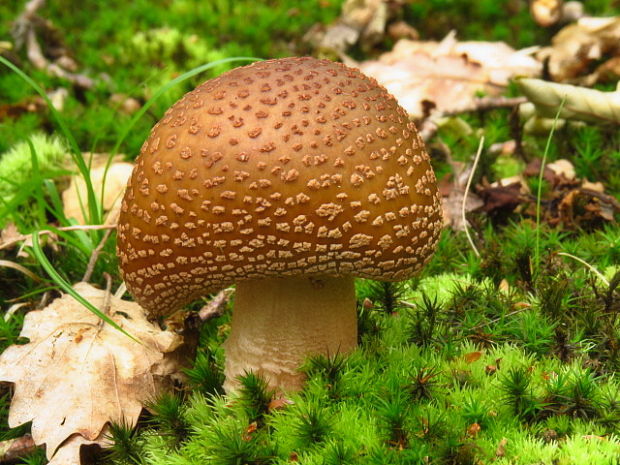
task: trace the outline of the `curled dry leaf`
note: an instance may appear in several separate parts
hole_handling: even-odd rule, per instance
[[[609,59],[620,55],[620,49],[618,45],[620,41],[620,16],[605,18],[584,17],[560,30],[553,38],[551,46],[541,49],[537,55],[539,59],[547,61],[549,73],[554,81],[575,81],[591,70],[593,64],[604,62]],[[600,73],[598,69],[584,79],[588,85],[598,81]]]
[[[52,459],[59,454],[75,454],[63,448],[68,447],[79,450],[81,443],[94,443],[105,445],[104,426],[111,421],[124,421],[129,424],[135,424],[145,401],[156,395],[160,384],[159,367],[165,363],[166,355],[175,350],[181,343],[180,337],[174,333],[161,330],[146,319],[143,309],[135,303],[124,301],[110,295],[109,316],[126,331],[138,339],[139,343],[106,324],[70,296],[64,295],[42,310],[27,313],[20,336],[30,340],[28,344],[9,347],[0,357],[0,380],[16,384],[9,414],[9,426],[14,427],[32,421],[32,435],[36,444],[46,444],[48,458]],[[78,283],[73,288],[94,305],[101,309],[106,293],[86,283]]]
[[[620,89],[613,92],[603,92],[598,90],[566,84],[561,84],[530,78],[522,78],[517,81],[521,90],[536,108],[536,114],[543,117],[552,118],[556,115],[563,99],[565,99],[563,107],[559,117],[565,119],[572,119],[586,122],[620,124]]]
[[[429,108],[444,112],[458,111],[460,108],[471,107],[479,92],[494,96],[499,95],[514,76],[538,76],[541,71],[541,64],[530,56],[531,50],[516,51],[503,42],[457,42],[452,33],[440,42],[413,41],[405,39],[398,41],[392,51],[384,54],[376,61],[368,61],[359,64],[360,69],[366,74],[375,78],[392,93],[413,118],[420,119],[428,113]]]
[[[109,167],[106,175],[106,167],[105,162],[107,159],[107,154],[102,154],[95,157],[98,161],[90,172],[91,181],[96,195],[99,197],[104,186],[104,176],[105,182],[103,205],[104,211],[110,212],[108,218],[115,218],[114,212],[120,208],[120,201],[134,166],[130,163],[119,161],[113,162]],[[76,175],[71,178],[70,186],[62,193],[65,217],[70,218],[76,218],[80,224],[85,224],[83,209],[86,210],[87,195],[86,184],[81,176]]]

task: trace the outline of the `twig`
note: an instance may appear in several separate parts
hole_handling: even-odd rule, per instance
[[[454,109],[443,111],[435,110],[424,120],[420,126],[420,135],[423,140],[427,141],[433,137],[439,128],[439,120],[444,117],[457,115],[459,114],[477,111],[484,111],[501,108],[511,108],[526,102],[528,100],[524,97],[517,97],[513,98],[501,97],[486,97],[477,99],[470,103]]]
[[[17,48],[21,48],[25,43],[28,35],[28,31],[33,28],[33,20],[38,10],[45,4],[45,0],[31,0],[24,5],[24,10],[14,23],[12,34],[15,40]]]
[[[112,229],[108,229],[104,234],[101,240],[97,246],[92,253],[90,258],[84,275],[82,279],[83,282],[88,282],[93,274],[94,268],[101,252],[112,232]]]
[[[484,135],[480,139],[479,146],[468,179],[463,197],[461,212],[462,219],[463,223],[463,227],[468,240],[476,256],[479,258],[480,254],[473,241],[468,228],[466,217],[466,206],[467,198],[475,171],[483,148],[484,142]]]
[[[39,446],[35,444],[31,434],[27,434],[21,437],[0,442],[0,463],[12,462],[29,454],[36,450]]]
[[[45,4],[45,0],[31,0],[25,6],[24,11],[15,22],[13,33],[17,47],[20,48],[25,45],[27,54],[29,60],[36,68],[44,71],[53,76],[65,79],[78,86],[87,89],[93,87],[94,81],[88,76],[68,71],[59,65],[59,60],[67,56],[62,56],[54,63],[50,63],[43,52],[37,38],[35,24],[37,17],[36,12]]]
[[[230,299],[234,291],[232,288],[228,288],[221,291],[210,301],[206,305],[202,307],[198,313],[199,316],[202,321],[207,321],[216,318],[220,316],[224,313],[226,306]]]
[[[109,225],[78,225],[63,227],[56,228],[56,231],[67,231],[90,230],[97,230],[116,229],[117,225],[115,224],[111,224]],[[21,235],[3,243],[0,243],[0,250],[8,248],[22,241],[32,239],[33,234],[27,234],[25,235]],[[48,235],[55,234],[55,231],[49,230],[42,230],[37,232],[40,235]]]

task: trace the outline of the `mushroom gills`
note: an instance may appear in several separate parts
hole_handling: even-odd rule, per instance
[[[234,392],[239,385],[238,377],[249,371],[264,377],[270,387],[283,391],[300,390],[305,378],[298,368],[308,356],[319,354],[331,356],[337,353],[348,353],[357,346],[356,303],[354,281],[351,276],[318,278],[317,277],[297,277],[242,281],[237,283],[230,335],[224,344],[226,357],[225,373],[226,379],[224,387],[227,392]]]

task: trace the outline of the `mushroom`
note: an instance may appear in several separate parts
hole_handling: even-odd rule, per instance
[[[325,60],[295,57],[259,62],[230,71],[197,87],[174,104],[153,128],[138,157],[123,200],[118,229],[118,251],[122,276],[136,301],[155,317],[168,314],[206,294],[236,283],[231,333],[225,344],[227,392],[235,389],[238,376],[249,370],[264,376],[270,385],[281,390],[299,389],[304,379],[297,369],[307,355],[345,353],[355,348],[357,336],[354,276],[389,281],[405,280],[420,270],[432,255],[443,223],[436,179],[422,141],[405,111],[383,87],[357,70]]]

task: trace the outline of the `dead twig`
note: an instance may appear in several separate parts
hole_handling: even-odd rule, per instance
[[[80,87],[88,89],[93,87],[94,81],[88,76],[70,71],[66,67],[75,67],[75,61],[65,54],[61,54],[54,62],[50,62],[46,57],[37,38],[37,26],[52,29],[51,23],[45,21],[36,14],[45,4],[45,0],[31,0],[26,4],[22,13],[17,19],[14,24],[12,32],[17,48],[26,48],[26,52],[29,60],[36,68],[44,71],[53,76],[65,79]]]
[[[56,231],[67,231],[90,230],[111,230],[116,229],[117,225],[115,224],[111,224],[109,225],[78,225],[63,227],[56,228]],[[5,242],[0,243],[0,250],[6,249],[20,242],[30,240],[32,239],[33,234],[26,234],[17,236]],[[55,231],[49,230],[39,230],[39,236],[46,235],[51,235],[55,234]]]
[[[12,462],[33,452],[38,448],[30,434],[27,434],[21,437],[0,442],[0,463]]]
[[[50,63],[45,57],[37,39],[35,29],[31,28],[28,32],[26,44],[27,44],[27,56],[31,63],[38,69],[45,71],[52,76],[68,80],[70,82],[82,88],[89,89],[93,87],[94,81],[90,78],[82,74],[70,72],[66,70],[56,63]]]
[[[89,281],[93,273],[95,265],[102,250],[110,236],[113,230],[111,229],[107,229],[99,243],[92,253],[90,258],[85,272],[83,276],[82,281],[87,282]]]
[[[501,97],[485,97],[476,100],[471,104],[447,111],[434,111],[420,124],[420,135],[424,141],[428,141],[435,135],[439,128],[439,119],[446,117],[466,113],[478,111],[486,111],[501,108],[512,108],[528,100],[524,97],[517,97],[513,98]]]

